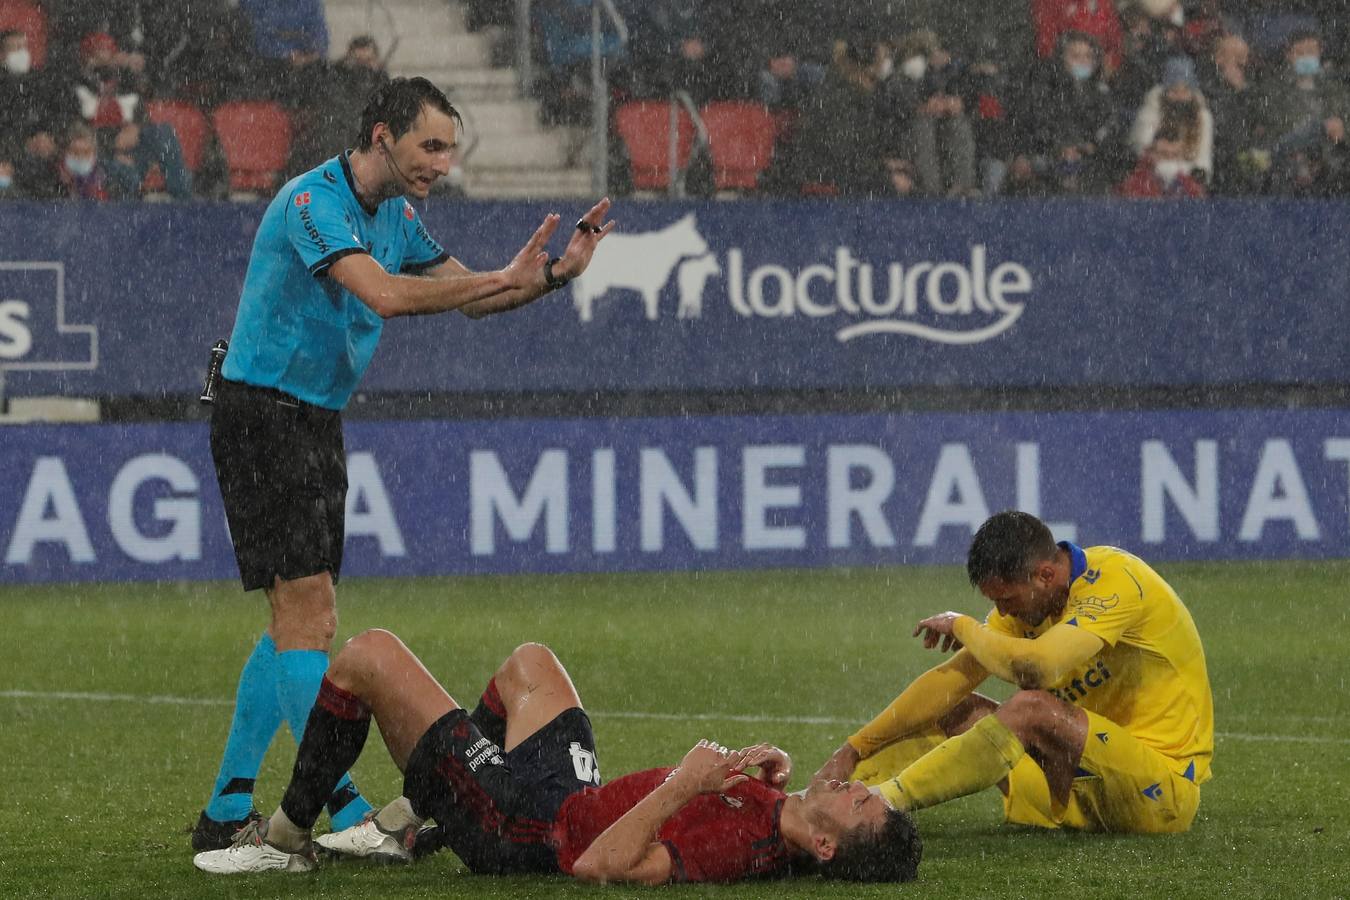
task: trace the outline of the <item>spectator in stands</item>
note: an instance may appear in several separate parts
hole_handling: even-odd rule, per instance
[[[646,0],[631,9],[629,20],[634,38],[631,45],[634,91],[643,96],[665,97],[676,91],[685,91],[699,105],[715,99],[723,99],[743,93],[738,87],[745,77],[736,71],[741,61],[731,47],[720,46],[712,12],[702,0]]]
[[[1182,133],[1170,124],[1159,129],[1152,144],[1140,159],[1134,170],[1117,188],[1117,193],[1123,197],[1141,199],[1168,198],[1204,198],[1207,194],[1205,186],[1189,174],[1189,163],[1184,157],[1185,145]]]
[[[94,128],[115,130],[135,120],[140,110],[145,58],[137,54],[125,54],[120,51],[114,38],[106,32],[96,32],[87,35],[80,41],[79,52],[81,69],[73,88],[79,103],[81,116]]]
[[[1327,74],[1321,63],[1321,39],[1317,32],[1301,30],[1291,34],[1286,47],[1285,64],[1256,89],[1253,106],[1258,135],[1271,154],[1271,179],[1274,186],[1296,184],[1306,177],[1299,171],[1310,159],[1322,157],[1345,140],[1345,122],[1350,116],[1350,94],[1342,83]]]
[[[1026,106],[1022,119],[1029,133],[1024,140],[1029,164],[1041,174],[1041,180],[1058,192],[1075,194],[1095,191],[1109,175],[1109,142],[1115,138],[1115,113],[1109,88],[1101,76],[1100,57],[1095,41],[1086,34],[1071,31],[1061,36],[1059,52],[1053,62],[1042,66],[1024,99]]]
[[[1185,39],[1179,5],[1169,0],[1140,0],[1125,6],[1121,14],[1125,29],[1121,64],[1112,81],[1112,93],[1118,108],[1130,119],[1123,123],[1127,128],[1135,112],[1142,105],[1145,95],[1161,81],[1166,63],[1177,56],[1188,55],[1189,44]]]
[[[105,201],[109,199],[106,172],[99,160],[95,131],[83,123],[75,123],[69,130],[62,160],[59,166],[59,176],[66,197],[79,200]]]
[[[343,57],[333,65],[324,67],[322,98],[309,98],[314,102],[304,102],[290,107],[294,128],[294,137],[288,169],[292,175],[307,171],[331,157],[335,148],[346,147],[351,143],[365,103],[375,90],[389,81],[377,41],[369,35],[358,35],[351,40]]]
[[[1102,52],[1106,69],[1112,73],[1121,63],[1122,31],[1115,4],[1112,0],[1031,0],[1032,23],[1035,31],[1037,55],[1043,59],[1049,59],[1056,55],[1066,33],[1090,35]]]
[[[921,193],[916,169],[913,163],[906,159],[891,157],[887,157],[884,162],[887,179],[894,196],[904,198],[917,198]]]
[[[581,124],[589,121],[591,106],[591,14],[592,0],[535,0],[531,5],[531,13],[541,38],[544,64],[532,88],[541,101],[541,119],[546,124]],[[625,60],[625,52],[617,34],[606,19],[601,50],[611,67]]]
[[[0,118],[4,131],[0,136],[0,154],[6,155],[12,160],[20,156],[25,143],[37,133],[46,133],[49,137],[61,133],[78,112],[69,87],[60,76],[49,69],[33,70],[27,35],[23,31],[10,30],[0,33],[0,51],[3,55],[3,65],[0,69]]]
[[[878,86],[879,110],[884,146],[888,153],[912,160],[916,167],[922,192],[930,196],[969,196],[975,192],[975,145],[973,132],[957,84],[955,64],[932,30],[920,29],[903,36],[897,44],[895,55],[898,65]]]
[[[1163,128],[1170,126],[1179,134],[1183,149],[1182,158],[1190,167],[1189,173],[1205,184],[1211,183],[1213,172],[1214,123],[1205,98],[1200,91],[1193,64],[1188,57],[1180,56],[1168,61],[1161,83],[1150,90],[1137,114],[1129,135],[1129,142],[1136,155],[1141,157],[1153,143],[1155,135]]]
[[[66,196],[60,169],[60,147],[51,131],[41,131],[32,135],[24,142],[23,151],[15,166],[15,186],[19,195],[28,199],[53,200]]]
[[[727,4],[722,8],[737,13],[734,19],[719,25],[730,33],[727,42],[744,47],[749,68],[747,94],[761,101],[777,113],[790,114],[799,113],[809,95],[823,80],[831,58],[831,41],[826,38],[829,12],[817,4],[801,3],[796,0],[746,0],[745,4]]]
[[[886,192],[886,176],[882,163],[881,136],[877,120],[876,85],[894,64],[888,48],[873,39],[860,36],[836,42],[833,62],[820,86],[806,100],[799,129],[785,145],[761,180],[767,192],[824,196],[867,196]]]
[[[1252,152],[1251,93],[1248,71],[1250,54],[1247,42],[1237,34],[1223,34],[1215,40],[1211,52],[1198,67],[1199,84],[1209,106],[1214,122],[1214,171],[1211,189],[1214,193],[1254,193],[1259,189],[1264,178],[1264,169],[1258,167],[1257,156]]]
[[[209,12],[210,7],[226,0],[193,0],[189,11],[176,3],[166,3],[161,0],[101,0],[95,3],[84,0],[64,0],[64,2],[48,2],[54,34],[56,65],[73,72],[79,69],[78,44],[84,36],[94,33],[108,33],[122,50],[123,60],[139,57],[137,71],[145,77],[145,86],[158,94],[171,94],[178,88],[179,65],[199,65],[201,60],[190,52],[192,30]]]
[[[240,9],[229,7],[227,0],[196,0],[190,19],[186,45],[165,63],[164,78],[170,87],[164,94],[192,101],[206,110],[229,101],[269,95],[266,84],[260,83],[270,75],[259,67],[252,51],[252,36],[249,21]]]
[[[147,122],[139,91],[145,84],[142,74],[145,64],[144,56],[122,52],[110,34],[95,33],[86,36],[79,45],[83,71],[73,87],[82,117],[94,130],[106,155],[111,158],[107,165],[107,180],[114,194],[120,197],[139,197],[141,184],[152,167],[158,166],[164,177],[169,194],[175,199],[189,199],[192,193],[192,177],[184,161],[181,145],[171,125]]]
[[[779,48],[768,57],[758,79],[758,98],[773,110],[799,111],[808,95],[823,80],[826,69],[822,65],[803,60],[786,48]]]
[[[958,83],[958,89],[973,131],[982,193],[986,196],[996,196],[1002,192],[1002,186],[1007,170],[1007,161],[1015,154],[1013,113],[1016,108],[1013,85],[1025,79],[1010,77],[1010,70],[1016,70],[995,29],[986,29],[975,39],[970,65],[964,69]]]

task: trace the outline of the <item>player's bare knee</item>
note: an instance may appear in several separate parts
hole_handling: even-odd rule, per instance
[[[1062,703],[1048,692],[1037,690],[1021,690],[999,706],[995,714],[1004,725],[1017,736],[1025,747],[1041,746],[1053,732],[1055,715]]]
[[[555,676],[563,671],[561,664],[550,648],[540,643],[528,642],[517,647],[499,669],[496,676],[499,681],[518,682],[525,684],[537,684],[541,681]]]
[[[347,663],[367,662],[386,654],[394,647],[402,647],[402,641],[390,631],[380,628],[372,628],[350,638],[345,644],[338,658],[347,657]]]

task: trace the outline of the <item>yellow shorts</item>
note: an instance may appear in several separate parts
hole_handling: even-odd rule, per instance
[[[1080,830],[1132,833],[1182,832],[1188,830],[1199,806],[1199,786],[1172,769],[1176,762],[1137,740],[1127,729],[1092,712],[1088,712],[1088,737],[1079,765],[1083,773],[1073,783],[1068,803],[1062,808],[1052,800],[1043,770],[1029,757],[1024,757],[1011,771],[1004,805],[1006,821],[1048,828],[1066,827]]]

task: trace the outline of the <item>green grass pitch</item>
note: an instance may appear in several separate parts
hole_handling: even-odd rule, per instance
[[[8,587],[0,592],[0,897],[529,897],[648,894],[628,887],[593,888],[558,878],[487,879],[467,875],[449,853],[404,870],[332,864],[311,875],[215,879],[192,869],[185,831],[205,801],[228,724],[234,680],[264,618],[261,597],[219,583]],[[938,659],[908,636],[920,615],[948,608],[982,614],[988,607],[953,567],[872,570],[347,581],[340,586],[340,639],[377,624],[397,631],[460,700],[471,704],[495,665],[522,640],[546,641],[567,664],[595,721],[602,771],[608,775],[675,761],[701,736],[735,746],[771,739],[794,755],[797,787],[847,734],[890,700],[905,681]],[[861,888],[814,881],[670,889],[675,896],[783,897],[1330,897],[1350,895],[1350,612],[1350,561],[1159,566],[1189,604],[1205,641],[1219,730],[1214,770],[1192,832],[1177,837],[1131,837],[1037,832],[1000,825],[998,794],[992,791],[919,814],[927,850],[918,885]],[[399,780],[374,731],[354,775],[367,796],[378,802],[397,793]],[[293,743],[283,730],[267,759],[256,800],[265,813],[275,808],[293,757]]]

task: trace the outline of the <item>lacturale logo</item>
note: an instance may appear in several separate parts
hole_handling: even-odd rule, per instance
[[[1019,262],[991,260],[986,244],[972,244],[961,260],[877,260],[859,257],[852,248],[839,244],[825,259],[748,261],[742,248],[730,247],[720,256],[700,231],[692,213],[661,229],[643,233],[614,233],[598,248],[590,267],[572,285],[573,302],[582,323],[594,321],[597,303],[620,304],[637,294],[647,321],[659,320],[673,280],[676,319],[700,319],[710,298],[719,296],[738,317],[790,321],[829,319],[840,342],[877,334],[903,334],[943,344],[977,344],[1009,330],[1024,311],[1024,299],[1034,288],[1031,272]]]

